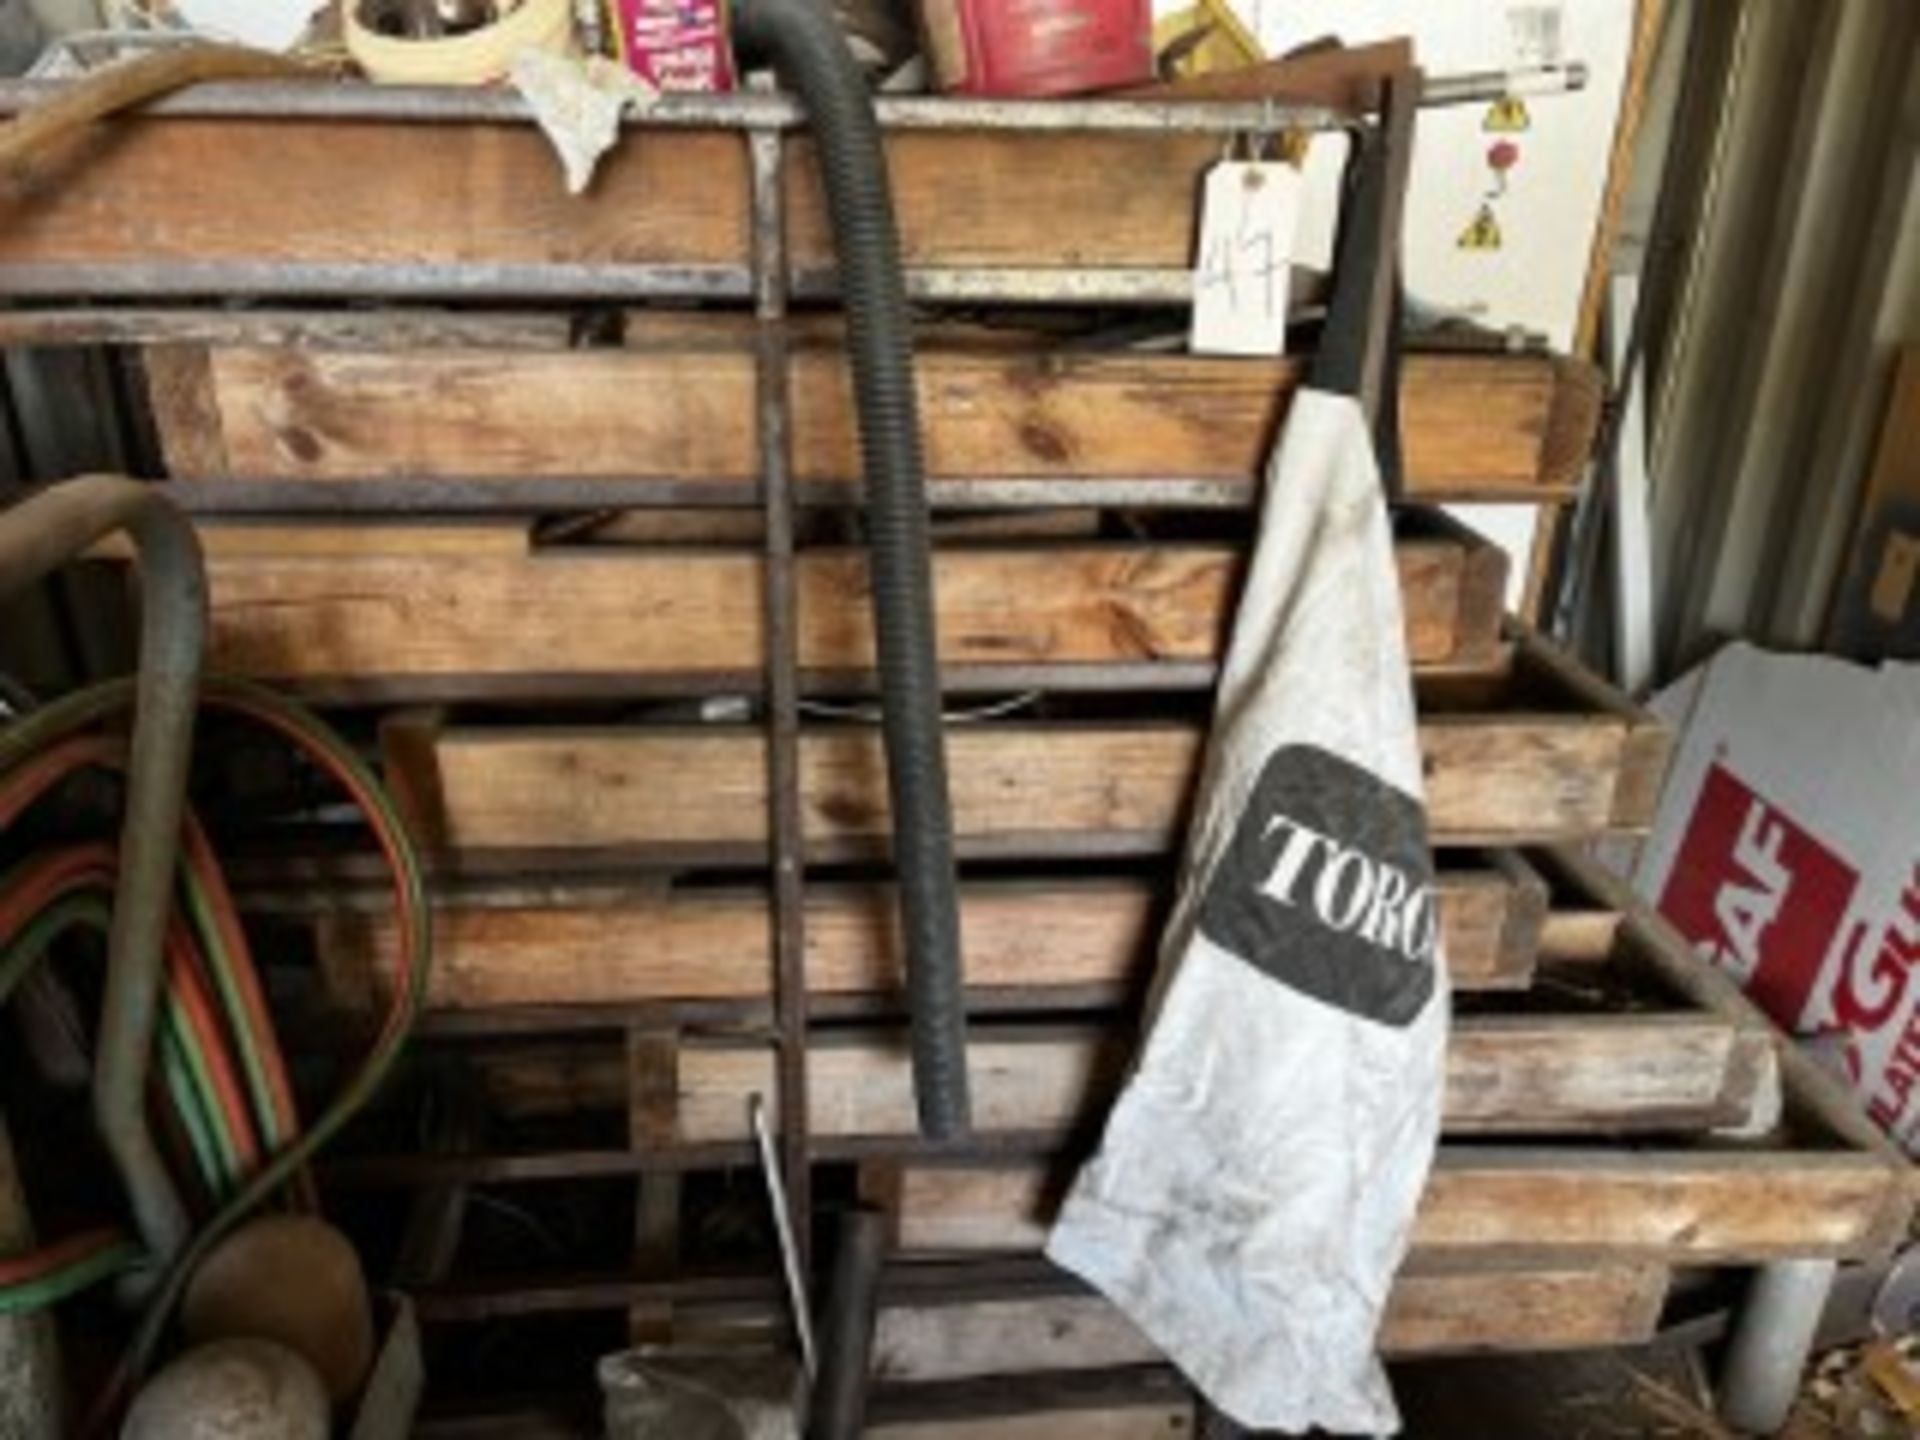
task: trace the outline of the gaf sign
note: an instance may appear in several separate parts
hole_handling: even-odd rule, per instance
[[[1785,813],[1772,805],[1721,764],[1710,767],[1658,907],[1703,957],[1734,974],[1750,995],[1782,1026],[1797,1030],[1826,958],[1858,889],[1859,874]]]

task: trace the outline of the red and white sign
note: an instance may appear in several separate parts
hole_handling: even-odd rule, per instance
[[[1730,971],[1774,1019],[1788,1029],[1798,1029],[1819,974],[1858,888],[1859,874],[1784,811],[1766,800],[1722,764],[1709,767],[1658,906],[1705,958]]]
[[[1920,1153],[1920,816],[1920,685],[1915,667],[1868,668],[1825,657],[1771,655],[1747,645],[1732,645],[1653,704],[1683,729],[1653,835],[1639,861],[1635,881],[1706,959],[1727,970],[1781,1026],[1801,1036],[1820,1037],[1875,1120],[1913,1153]]]

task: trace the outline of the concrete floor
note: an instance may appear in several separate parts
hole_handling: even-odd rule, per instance
[[[1555,1356],[1469,1358],[1400,1365],[1393,1374],[1409,1440],[1721,1440],[1728,1435],[1713,1420],[1702,1377],[1705,1373],[1692,1351],[1672,1346]]]

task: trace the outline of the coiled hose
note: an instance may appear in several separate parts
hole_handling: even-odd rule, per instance
[[[915,1092],[921,1131],[932,1140],[961,1139],[971,1127],[950,803],[940,700],[924,470],[920,442],[910,328],[890,186],[878,125],[867,87],[836,20],[821,0],[740,0],[735,11],[735,39],[744,60],[768,62],[806,106],[816,136],[837,252],[861,442],[872,595],[910,1011]]]

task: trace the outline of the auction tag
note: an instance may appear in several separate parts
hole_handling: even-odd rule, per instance
[[[1213,166],[1206,177],[1195,273],[1191,349],[1199,353],[1272,357],[1284,353],[1291,265],[1300,204],[1302,172],[1289,162],[1223,161]]]

